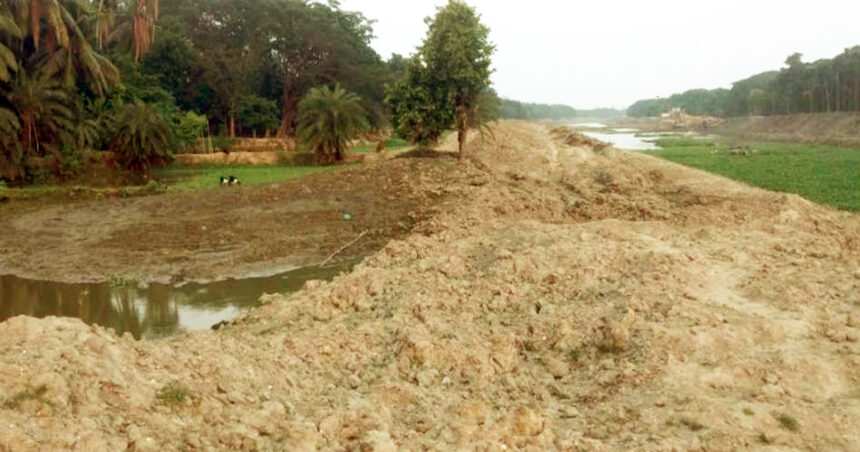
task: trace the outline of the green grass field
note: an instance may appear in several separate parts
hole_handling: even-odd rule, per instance
[[[729,151],[734,146],[729,142],[706,140],[689,137],[668,137],[655,141],[662,149],[648,153],[674,162],[708,171],[771,190],[797,194],[816,202],[851,211],[860,211],[860,149],[808,144],[762,142],[756,143],[743,143],[748,147],[746,152]]]
[[[240,165],[220,166],[206,166],[190,167],[179,165],[172,165],[165,168],[153,171],[153,176],[168,185],[170,191],[187,191],[216,189],[220,187],[220,176],[234,176],[240,180],[242,185],[249,186],[270,184],[300,178],[308,175],[350,167],[349,165],[327,166],[259,166]]]

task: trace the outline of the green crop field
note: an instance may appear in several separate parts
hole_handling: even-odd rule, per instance
[[[740,147],[729,142],[717,141],[688,137],[669,137],[655,141],[663,149],[648,153],[674,162],[708,171],[771,190],[797,194],[816,202],[851,211],[860,211],[860,149],[824,145],[768,142],[748,143]]]

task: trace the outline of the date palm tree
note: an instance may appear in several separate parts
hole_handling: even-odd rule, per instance
[[[125,168],[137,171],[143,171],[168,163],[172,158],[171,146],[173,139],[171,128],[160,115],[145,103],[137,102],[124,105],[118,114],[115,125],[115,136],[110,146],[117,156],[117,161]]]
[[[15,112],[20,126],[20,140],[26,155],[43,155],[43,143],[47,141],[56,141],[61,132],[72,128],[69,96],[55,80],[42,76],[32,76],[23,70],[19,70],[8,89],[4,90],[5,99]]]
[[[366,129],[367,124],[365,111],[360,104],[360,98],[337,85],[331,89],[324,87],[311,89],[299,107],[298,134],[305,144],[315,151],[318,163],[329,164],[345,161],[349,141]]]

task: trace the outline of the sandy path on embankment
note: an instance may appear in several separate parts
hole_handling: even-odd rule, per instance
[[[71,320],[15,318],[0,324],[0,441],[0,449],[157,450],[453,450],[737,450],[770,445],[778,449],[857,450],[860,440],[860,232],[857,217],[816,206],[797,197],[768,192],[645,156],[611,151],[602,156],[536,124],[505,122],[488,141],[472,140],[461,183],[434,187],[453,195],[409,236],[391,242],[350,273],[327,283],[311,282],[299,294],[265,297],[266,304],[229,328],[161,341],[137,342]],[[188,397],[176,404],[156,395],[172,381]]]

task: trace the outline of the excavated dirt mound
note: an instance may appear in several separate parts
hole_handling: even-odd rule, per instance
[[[769,446],[776,449],[856,450],[860,442],[860,230],[857,217],[825,209],[794,196],[771,193],[641,155],[568,146],[539,124],[502,123],[487,141],[473,140],[456,184],[441,178],[423,181],[422,188],[446,194],[435,215],[419,223],[413,234],[391,242],[350,273],[327,283],[310,281],[299,294],[264,296],[264,306],[218,332],[202,332],[163,341],[140,342],[71,320],[14,318],[0,325],[0,450],[207,450],[223,448],[249,450],[735,450]]]

